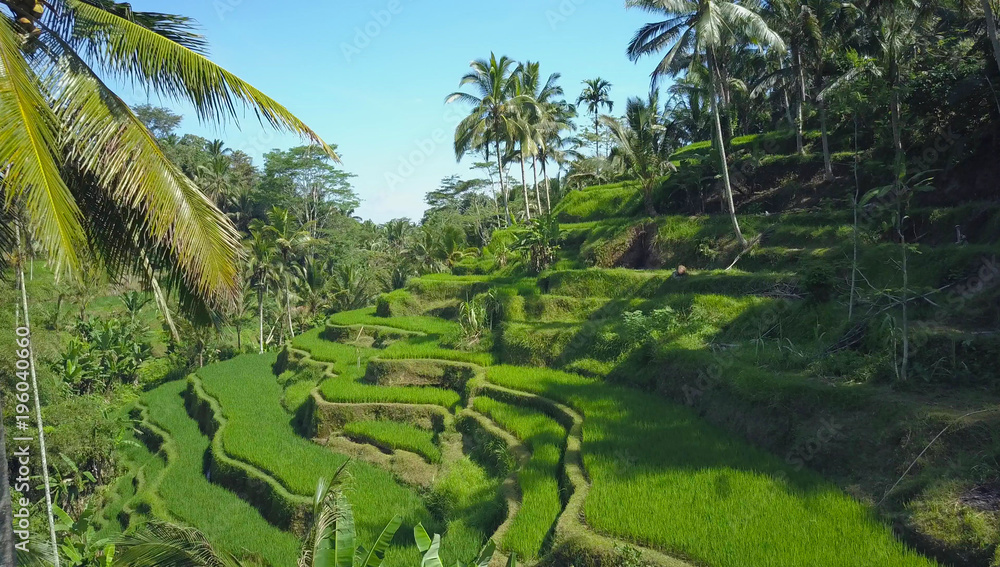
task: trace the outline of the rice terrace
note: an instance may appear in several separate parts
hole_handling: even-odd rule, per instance
[[[445,2],[298,3],[294,42],[273,32],[288,10],[253,2],[0,0],[0,453],[0,567],[517,567],[1000,567],[1000,162],[1000,52],[995,1],[633,0],[615,3],[512,1],[501,8]]]

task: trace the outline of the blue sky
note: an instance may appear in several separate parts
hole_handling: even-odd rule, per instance
[[[652,17],[646,13],[625,9],[623,0],[507,0],[492,3],[449,0],[401,0],[278,2],[247,0],[133,0],[135,9],[172,12],[196,18],[210,43],[212,59],[287,106],[329,142],[339,145],[344,169],[357,175],[355,186],[363,201],[358,215],[380,222],[400,217],[420,218],[424,209],[423,196],[449,174],[475,176],[468,169],[475,157],[456,162],[452,144],[454,128],[466,107],[443,104],[446,95],[455,90],[470,61],[494,51],[521,60],[541,61],[542,73],[560,72],[567,97],[575,101],[584,79],[600,76],[612,82],[617,114],[628,97],[646,94],[654,61],[628,62],[624,49],[637,28]],[[240,127],[201,125],[185,105],[125,91],[132,102],[168,106],[187,116],[181,130],[227,141],[227,146],[248,152],[258,164],[264,152],[301,144],[297,138],[280,135],[260,127],[250,114]]]

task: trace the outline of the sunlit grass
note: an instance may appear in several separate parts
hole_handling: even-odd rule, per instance
[[[251,505],[225,489],[208,481],[203,474],[204,456],[210,440],[202,435],[197,425],[187,414],[181,394],[185,388],[185,381],[167,384],[145,395],[144,400],[149,406],[150,420],[171,435],[170,446],[177,450],[157,488],[157,494],[163,501],[171,516],[201,531],[218,546],[233,553],[257,553],[275,566],[293,564],[299,553],[300,544],[295,537],[272,526]]]
[[[270,369],[275,360],[273,355],[241,357],[207,367],[199,371],[206,392],[218,400],[228,421],[222,441],[229,455],[269,473],[294,494],[312,496],[319,477],[330,477],[348,458],[334,453],[295,434],[290,423],[291,417],[280,405],[282,391]],[[406,526],[412,526],[417,522],[434,523],[417,494],[412,490],[399,485],[387,471],[356,461],[349,464],[350,484],[349,496],[355,509],[355,515],[362,541],[373,542],[382,529],[396,513],[403,516]],[[411,545],[392,547],[387,557],[387,567],[412,565],[419,562],[417,550]],[[464,557],[474,555],[475,549],[448,549]]]
[[[700,420],[691,410],[643,393],[553,370],[495,366],[487,371],[490,381],[506,387],[532,392],[570,404],[585,414],[583,458],[593,484],[584,508],[589,526],[613,536],[679,553],[718,567],[807,565],[836,567],[854,565],[932,566],[937,564],[909,550],[863,506],[811,472],[793,470],[778,459],[733,438]]]
[[[379,446],[395,450],[403,450],[415,453],[432,463],[438,463],[441,459],[441,452],[435,441],[434,433],[408,424],[386,421],[363,421],[347,423],[344,429],[344,433],[353,438]]]
[[[566,431],[557,422],[533,409],[517,406],[483,397],[477,397],[474,401],[475,409],[491,418],[499,425],[523,441],[530,447],[532,454],[529,460],[518,472],[517,478],[522,492],[522,505],[502,542],[502,548],[509,552],[515,552],[522,557],[539,557],[547,538],[562,508],[559,492],[560,461],[565,444]]]

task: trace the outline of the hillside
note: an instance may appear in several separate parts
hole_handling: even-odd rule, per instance
[[[1000,247],[1000,208],[991,204],[913,210],[923,238],[913,247],[907,285],[912,296],[926,298],[912,308],[912,376],[904,383],[891,374],[898,337],[887,296],[899,290],[898,247],[868,230],[859,235],[859,271],[864,284],[849,320],[846,299],[854,232],[850,213],[809,209],[742,217],[744,228],[757,245],[728,270],[734,252],[725,219],[713,216],[601,217],[629,212],[627,186],[573,192],[558,208],[564,241],[556,267],[537,275],[518,275],[516,266],[496,274],[424,276],[381,298],[377,308],[335,314],[324,326],[301,335],[279,356],[244,356],[197,371],[185,382],[170,382],[144,395],[138,409],[147,449],[130,456],[137,481],[125,484],[104,518],[126,528],[136,513],[174,517],[200,528],[229,550],[255,550],[274,564],[289,564],[297,551],[274,543],[303,529],[315,480],[348,457],[362,536],[372,539],[391,513],[403,513],[409,526],[423,520],[445,534],[446,558],[470,559],[482,539],[493,536],[504,552],[552,563],[600,564],[633,554],[654,565],[935,565],[912,548],[950,565],[985,565],[997,544],[994,492],[985,466],[1000,449],[990,433],[997,425],[997,288],[967,283]],[[469,305],[485,305],[489,329],[470,335],[466,313]],[[401,542],[389,556],[388,566],[413,564],[414,549]],[[216,512],[206,517],[198,499],[212,500],[234,524],[218,524]],[[481,270],[491,259],[485,257],[458,265],[457,274]],[[966,243],[948,242],[961,220]],[[684,263],[685,275],[666,268]]]

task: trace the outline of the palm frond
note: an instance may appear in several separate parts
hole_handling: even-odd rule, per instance
[[[21,198],[30,223],[37,237],[58,269],[64,267],[74,271],[80,266],[77,249],[84,244],[84,234],[79,211],[67,186],[62,179],[57,157],[60,151],[58,139],[58,119],[49,107],[38,78],[28,66],[20,51],[20,41],[8,17],[0,15],[0,164],[7,164],[3,173],[7,206],[16,198]]]
[[[120,538],[116,543],[118,550],[114,562],[114,567],[143,567],[149,565],[160,567],[242,567],[243,563],[231,555],[215,549],[205,536],[196,530],[163,523],[152,523],[131,535]]]
[[[64,124],[67,160],[84,175],[92,178],[94,188],[100,187],[123,209],[126,231],[135,235],[146,233],[152,241],[167,248],[187,286],[208,299],[210,303],[229,303],[238,293],[238,261],[240,253],[239,235],[229,219],[168,159],[152,136],[131,109],[106,86],[66,44],[59,44],[63,49],[51,72],[52,88],[58,117]]]
[[[105,71],[113,75],[148,87],[161,96],[188,101],[194,106],[202,121],[216,121],[226,118],[239,119],[238,105],[252,109],[261,123],[266,123],[278,130],[294,132],[318,145],[335,160],[339,160],[333,149],[316,133],[284,107],[249,84],[211,61],[203,55],[186,47],[135,22],[81,0],[64,0],[74,19],[87,21],[97,29],[95,38],[88,38],[79,46]]]

